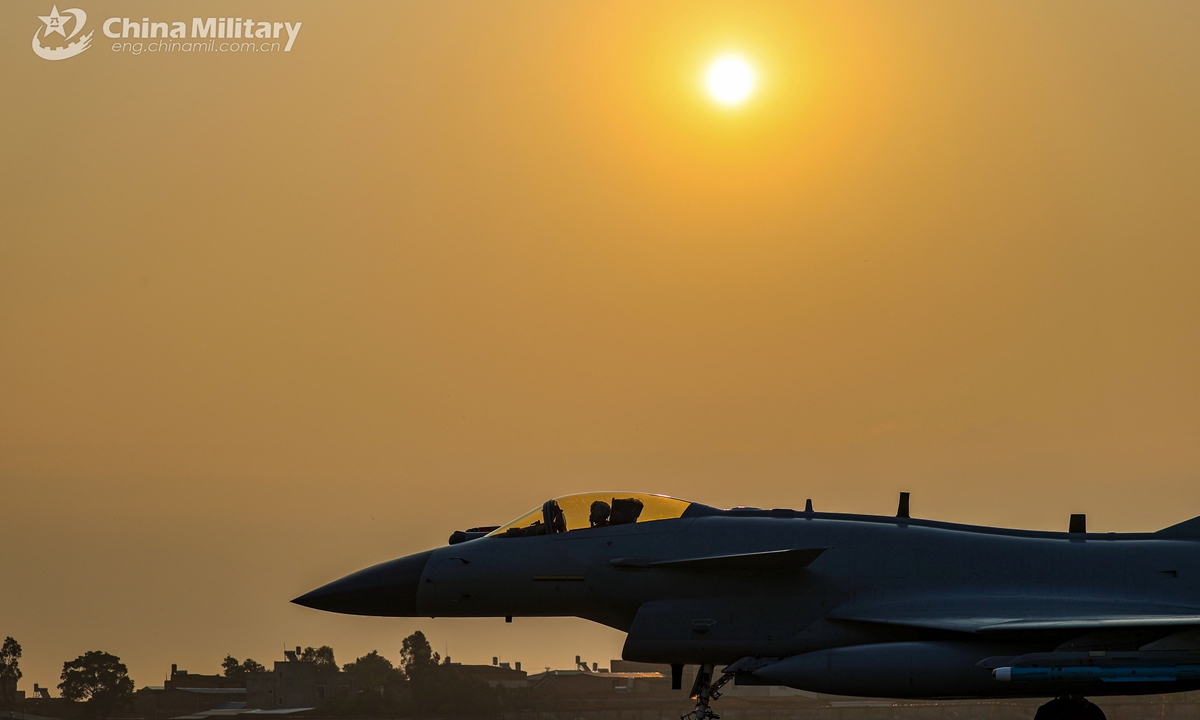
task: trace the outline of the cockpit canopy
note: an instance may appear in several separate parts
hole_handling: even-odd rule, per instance
[[[595,492],[569,495],[549,500],[541,506],[489,533],[486,537],[521,537],[550,534],[627,524],[679,518],[694,503],[661,495],[642,493],[601,493]]]

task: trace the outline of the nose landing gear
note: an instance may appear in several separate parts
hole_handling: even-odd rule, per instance
[[[1039,707],[1033,720],[1106,720],[1106,717],[1100,708],[1083,697],[1079,696],[1068,696],[1057,698]]]
[[[720,715],[711,709],[711,703],[715,701],[721,697],[720,689],[727,683],[735,677],[733,672],[724,672],[720,678],[713,683],[712,678],[714,666],[710,664],[704,664],[699,667],[690,695],[692,699],[696,700],[696,707],[692,712],[681,715],[681,720],[720,720]]]

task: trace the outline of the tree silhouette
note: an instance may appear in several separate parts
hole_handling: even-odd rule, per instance
[[[223,673],[226,678],[244,680],[249,673],[265,672],[265,666],[249,658],[242,662],[240,662],[231,655],[227,655],[222,663]]]
[[[400,699],[404,682],[403,673],[389,660],[374,650],[343,666],[343,670],[353,678],[357,693],[352,696],[332,698],[323,708],[324,712],[336,716],[362,717],[373,718],[394,717],[400,714]]]
[[[248,658],[242,662],[242,670],[247,674],[252,673],[258,673],[265,672],[266,668],[261,664],[249,658]]]
[[[429,669],[438,665],[440,661],[440,655],[432,650],[431,646],[423,632],[417,630],[402,641],[401,658],[401,667],[404,673],[410,680],[427,673]]]
[[[323,646],[314,649],[312,646],[304,648],[298,659],[302,662],[307,662],[315,664],[318,670],[328,670],[337,671],[338,667],[334,657],[334,650],[329,646]]]
[[[485,682],[464,672],[460,666],[442,663],[439,654],[433,651],[427,639],[420,630],[403,639],[401,653],[401,666],[408,680],[404,701],[405,708],[410,714],[421,715],[466,714],[485,715],[503,710],[507,695],[505,691],[491,687]]]
[[[72,661],[64,663],[61,677],[62,681],[58,686],[64,698],[74,701],[86,700],[91,714],[103,718],[127,705],[132,696],[134,684],[120,658],[102,651],[89,651]]]
[[[379,688],[389,689],[395,687],[403,681],[403,674],[385,657],[379,654],[377,650],[373,650],[366,655],[359,657],[355,662],[344,665],[343,670],[355,678],[355,687],[364,692],[377,692]]]
[[[12,636],[6,637],[0,649],[0,710],[10,710],[14,708],[16,703],[16,691],[17,683],[23,675],[19,667],[19,660],[22,654],[22,649],[20,645]]]

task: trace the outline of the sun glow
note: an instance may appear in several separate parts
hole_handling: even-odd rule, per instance
[[[705,75],[705,87],[710,96],[719,103],[726,106],[735,106],[744,103],[752,94],[756,85],[756,74],[749,62],[737,55],[724,55],[715,59],[709,66]]]

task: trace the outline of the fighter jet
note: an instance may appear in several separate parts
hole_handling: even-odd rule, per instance
[[[821,693],[897,698],[1055,698],[1038,709],[1037,720],[1104,720],[1103,712],[1084,696],[1155,694],[1200,689],[1200,517],[1151,533],[1088,533],[1083,515],[1072,515],[1067,533],[963,525],[910,517],[908,493],[902,493],[896,517],[816,512],[810,499],[804,509],[718,508],[660,495],[624,492],[575,494],[554,499],[505,525],[454,532],[447,546],[402,557],[348,575],[293,600],[310,608],[360,615],[419,617],[499,617],[576,616],[627,632],[623,659],[671,665],[673,688],[680,689],[684,664],[699,665],[692,691],[694,720],[718,718],[711,705],[727,682],[780,685]]]

